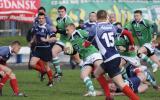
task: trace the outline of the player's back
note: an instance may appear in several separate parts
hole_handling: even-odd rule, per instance
[[[115,46],[115,36],[116,30],[112,24],[105,22],[99,22],[101,23],[97,23],[97,24],[94,29],[95,29],[96,35],[96,41],[99,49],[102,54],[103,57],[106,62],[111,60],[120,56]]]
[[[7,61],[11,55],[10,51],[9,46],[1,46],[0,49],[0,59],[4,59],[3,60]],[[3,58],[1,58],[1,57],[2,57]]]

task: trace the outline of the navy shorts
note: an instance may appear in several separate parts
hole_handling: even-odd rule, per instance
[[[33,51],[32,52],[32,56],[40,58],[42,60],[47,62],[52,60],[52,56],[51,47],[38,47]]]
[[[128,80],[129,81],[129,85],[134,92],[138,93],[138,88],[141,82],[139,78],[137,77],[132,77],[126,80]]]
[[[127,72],[128,77],[135,77],[136,75],[134,71],[134,69],[137,67],[133,66],[135,65],[129,64],[126,69],[126,74]]]
[[[104,63],[104,61],[101,65],[101,67],[104,69],[105,73],[108,73],[109,77],[112,78],[120,74],[120,68],[119,67],[121,59],[119,56],[118,58],[116,58],[110,61]]]

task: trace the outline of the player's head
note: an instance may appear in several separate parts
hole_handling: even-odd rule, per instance
[[[97,21],[97,17],[95,12],[91,12],[89,15],[89,21],[92,22],[96,22]]]
[[[109,16],[109,21],[112,23],[116,22],[116,17],[115,13],[111,13]]]
[[[119,28],[121,29],[122,27],[122,23],[120,22],[116,22],[115,25]]]
[[[106,21],[107,19],[107,12],[104,10],[99,10],[97,13],[97,21]]]
[[[66,28],[66,32],[69,37],[72,35],[72,34],[76,29],[75,25],[72,23],[71,23],[67,25]]]
[[[44,13],[45,15],[46,11],[44,7],[41,7],[38,9],[38,13]]]
[[[66,7],[62,6],[61,6],[59,8],[58,6],[58,11],[59,17],[63,17],[62,18],[66,15]]]
[[[108,84],[111,92],[115,92],[117,89],[117,85],[116,87],[115,83],[110,83]]]
[[[142,18],[142,11],[141,10],[138,10],[134,11],[134,17],[135,21],[139,22]]]
[[[45,14],[43,13],[39,13],[38,16],[38,20],[40,25],[44,25],[42,24],[46,23]]]
[[[84,23],[84,20],[80,19],[79,22],[79,26],[82,27],[83,27]]]
[[[11,52],[17,54],[19,51],[21,47],[21,43],[18,41],[13,41],[11,44],[11,48],[12,48]]]

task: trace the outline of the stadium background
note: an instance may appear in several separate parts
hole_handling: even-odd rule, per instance
[[[108,11],[108,13],[114,12],[116,15],[117,21],[122,23],[123,25],[127,22],[131,20],[133,17],[133,11],[137,9],[139,9],[143,11],[143,17],[153,21],[157,24],[158,35],[160,32],[160,1],[158,0],[41,0],[39,6],[44,6],[46,9],[47,13],[51,18],[54,24],[56,25],[55,20],[57,16],[57,10],[58,6],[62,5],[66,6],[66,7],[68,11],[68,15],[72,18],[76,25],[78,25],[79,18],[80,19],[87,20],[89,12],[96,11],[100,9],[104,9]],[[19,35],[25,36],[26,35],[28,30],[32,25],[32,23],[21,22],[17,21],[3,21],[3,19],[1,19],[2,14],[0,14],[0,30],[8,30],[10,29],[14,31],[12,31],[6,32],[8,31],[0,31],[0,36]],[[0,1],[0,2],[4,2],[2,1],[4,0]],[[12,0],[10,1],[15,1],[13,0]],[[30,1],[35,1],[33,0],[32,0]]]

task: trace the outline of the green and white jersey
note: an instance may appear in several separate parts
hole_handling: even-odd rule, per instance
[[[132,32],[134,39],[135,45],[140,46],[141,46],[145,43],[150,43],[152,39],[153,29],[153,23],[151,21],[144,19],[138,23],[134,20],[130,22],[125,25],[125,28]]]
[[[86,31],[82,30],[75,30],[73,34],[72,35],[69,40],[71,43],[73,47],[79,54],[81,59],[84,59],[91,55],[91,54],[96,53],[99,51],[92,45],[90,45],[90,46],[86,48],[82,46],[83,42],[88,38],[88,33]]]
[[[72,19],[68,16],[67,15],[63,18],[58,17],[56,21],[57,21],[57,33],[60,33],[60,41],[64,43],[67,41],[67,36],[65,28],[66,26],[67,25],[71,23],[73,23]]]
[[[73,23],[72,19],[67,15],[63,18],[58,17],[56,20],[57,22],[57,29],[60,34],[66,34],[65,29],[66,25],[71,24],[69,23]]]

